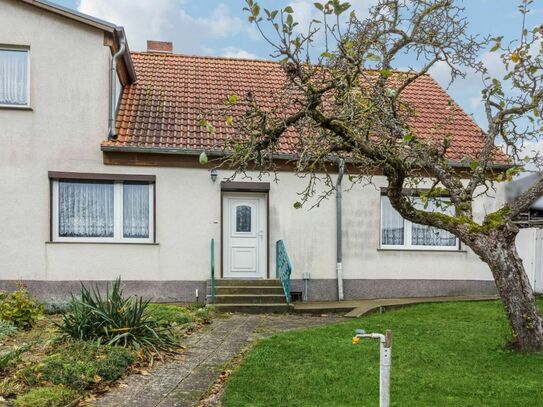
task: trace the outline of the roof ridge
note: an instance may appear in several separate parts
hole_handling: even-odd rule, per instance
[[[130,51],[131,54],[134,54],[148,56],[158,56],[175,57],[184,58],[203,59],[216,60],[250,62],[254,62],[267,63],[276,65],[280,64],[280,61],[254,58],[227,57],[223,56],[201,55],[190,54],[176,53],[171,53],[148,51]],[[403,69],[397,68],[391,70],[395,73],[418,73],[410,69],[405,70]],[[364,70],[368,72],[378,71],[378,69],[368,68]],[[431,76],[427,71],[420,76]]]
[[[236,61],[240,61],[257,62],[273,64],[278,64],[281,62],[271,60],[252,58],[229,57],[219,56],[196,55],[192,54],[172,53],[162,53],[150,51],[129,51],[133,54],[149,56],[155,56],[176,57],[183,58],[206,59],[215,60]]]

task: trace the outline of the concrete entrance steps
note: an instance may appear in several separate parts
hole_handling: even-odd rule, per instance
[[[218,311],[223,312],[266,313],[281,313],[288,312],[292,309],[286,302],[283,288],[279,280],[251,280],[229,279],[215,279],[215,305]],[[211,285],[209,280],[207,296],[208,303],[211,303]]]

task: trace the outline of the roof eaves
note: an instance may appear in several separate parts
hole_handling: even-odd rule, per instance
[[[100,149],[104,152],[121,152],[144,153],[159,154],[182,155],[199,155],[205,150],[207,155],[212,156],[223,156],[225,155],[224,151],[220,150],[193,149],[181,148],[150,147],[129,146],[102,145]]]
[[[505,170],[511,168],[515,166],[513,163],[489,163],[487,167],[490,169],[496,169]],[[467,161],[465,160],[449,160],[449,165],[454,168],[470,168],[470,164],[465,162]]]
[[[100,149],[104,152],[118,152],[156,154],[182,155],[195,156],[200,155],[204,150],[208,156],[220,157],[229,155],[223,150],[191,149],[185,148],[146,147],[132,146],[128,146],[102,145]],[[294,154],[280,153],[273,153],[272,158],[280,160],[296,160],[298,156]],[[505,163],[490,163],[488,167],[492,169],[502,170],[510,168],[514,166],[513,164]],[[464,161],[454,160],[449,160],[449,164],[454,168],[469,168],[469,164]]]
[[[157,154],[178,155],[199,156],[204,150],[208,156],[219,157],[223,157],[229,154],[223,150],[194,149],[182,148],[149,147],[129,146],[101,145],[101,150],[104,152],[121,152],[134,153]],[[278,153],[273,153],[271,158],[282,160],[290,160],[297,159],[296,154]]]

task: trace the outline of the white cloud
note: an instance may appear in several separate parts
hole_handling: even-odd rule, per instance
[[[231,16],[229,9],[226,5],[221,3],[213,11],[210,18],[200,18],[195,20],[201,29],[209,29],[210,36],[215,37],[227,37],[239,33],[243,28],[243,22],[241,18],[235,16]]]
[[[256,55],[245,50],[235,47],[230,46],[223,49],[222,52],[221,56],[229,58],[251,59],[257,59]]]
[[[506,74],[506,70],[498,53],[485,52],[480,59],[488,70],[490,76],[502,79]],[[448,86],[451,78],[451,72],[449,67],[445,62],[440,61],[431,68],[430,73],[434,79],[435,79],[444,87]],[[476,88],[477,92],[481,91],[483,84],[481,74],[471,69],[465,69],[466,77],[457,79],[457,83],[464,87],[468,86]]]
[[[248,29],[242,18],[232,15],[227,5],[223,3],[218,4],[214,9],[210,10],[206,17],[194,17],[187,12],[189,1],[183,0],[79,0],[78,11],[95,16],[125,27],[131,50],[145,50],[147,39],[173,41],[175,51],[183,53],[201,53],[205,51],[205,41],[211,39],[228,38]]]
[[[531,159],[525,166],[527,171],[543,171],[541,159],[543,155],[543,140],[535,140],[533,141],[524,142],[523,147],[519,153],[520,158],[523,159],[527,157]],[[538,160],[534,158],[539,157]]]
[[[293,8],[295,20],[299,23],[298,31],[302,33],[307,33],[310,23],[313,19],[317,19],[322,20],[320,12],[316,9],[312,2],[301,0],[293,0],[289,5]]]
[[[445,61],[440,61],[433,65],[429,72],[432,77],[439,83],[444,87],[446,87],[449,85],[451,78],[451,72],[450,68]]]
[[[473,114],[476,121],[484,128],[487,124],[486,118],[481,97],[481,92],[484,86],[481,74],[471,69],[465,69],[466,74],[465,78],[457,77],[454,83],[450,84],[451,76],[451,72],[449,66],[444,62],[439,62],[430,69],[430,74],[443,88],[448,88],[448,92],[455,96],[456,101],[461,104],[468,113]],[[498,53],[485,52],[480,59],[488,70],[490,76],[501,79],[506,75],[506,70]]]
[[[479,108],[481,106],[482,102],[482,100],[480,96],[476,96],[478,97],[470,97],[469,100],[469,104],[471,108],[471,110],[475,110]]]

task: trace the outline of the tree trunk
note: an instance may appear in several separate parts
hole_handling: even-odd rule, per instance
[[[542,319],[538,310],[533,291],[521,260],[516,250],[515,241],[516,234],[506,237],[503,233],[499,233],[486,239],[486,244],[479,240],[478,255],[489,265],[494,277],[497,289],[507,314],[512,329],[513,339],[511,343],[512,347],[522,351],[538,351],[543,349],[543,328]]]

